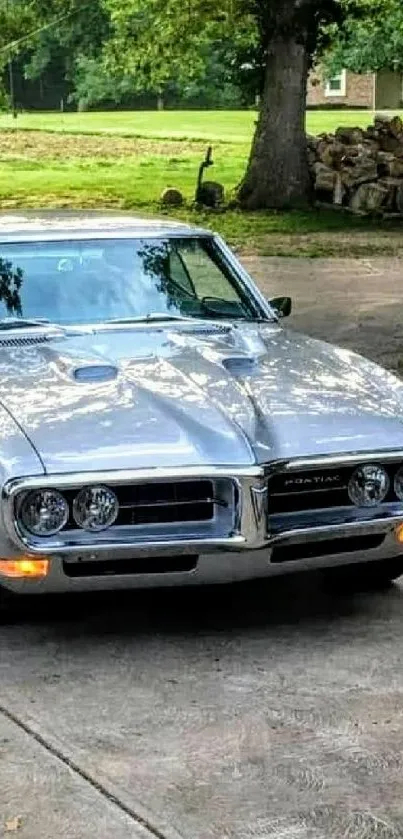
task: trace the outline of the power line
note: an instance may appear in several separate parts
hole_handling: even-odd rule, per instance
[[[5,52],[9,52],[8,64],[9,76],[9,85],[10,91],[11,109],[14,117],[17,116],[14,87],[14,82],[13,51],[21,45],[29,41],[36,36],[41,34],[49,29],[70,18],[88,7],[91,3],[87,3],[79,9],[75,9],[63,15],[60,15],[47,23],[41,25],[19,39],[15,39],[7,44],[0,47],[0,55]]]
[[[12,41],[0,48],[0,54],[14,49],[23,43],[51,28],[61,22],[84,10],[91,4],[87,3],[79,9],[76,9],[66,14],[60,16],[47,23],[33,30],[26,35],[18,39]]]

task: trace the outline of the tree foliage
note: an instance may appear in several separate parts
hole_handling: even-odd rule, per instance
[[[268,42],[276,35],[287,33],[292,29],[304,39],[309,56],[323,48],[330,36],[336,41],[338,52],[333,52],[331,60],[337,62],[341,46],[336,29],[326,28],[326,23],[340,23],[347,7],[387,3],[398,6],[399,0],[262,0],[226,0],[218,5],[212,0],[81,0],[0,0],[0,45],[23,39],[13,50],[14,55],[21,51],[25,77],[34,80],[51,74],[59,79],[61,75],[70,85],[74,99],[89,106],[107,101],[118,103],[134,92],[162,94],[168,90],[184,100],[200,97],[219,106],[244,101],[251,104],[257,94],[263,91]],[[3,64],[11,52],[3,51]],[[343,32],[345,39],[352,17]]]
[[[188,81],[201,76],[205,67],[206,45],[214,44],[234,83],[252,83],[257,93],[263,89],[268,44],[275,37],[286,37],[291,32],[303,41],[310,56],[327,45],[328,37],[327,23],[340,24],[344,14],[343,0],[251,0],[225,0],[218,5],[214,0],[121,0],[103,0],[111,16],[111,37],[105,48],[105,61],[112,75],[123,70],[130,73],[140,87],[152,84],[155,89],[162,89],[168,80]],[[241,71],[246,67],[250,68],[248,74]]]
[[[102,0],[0,0],[0,69],[13,57],[17,67],[21,68],[25,78],[31,80],[41,79],[52,75],[60,81],[70,83],[74,88],[76,65],[84,55],[89,61],[100,52],[108,36],[109,17],[103,6]]]
[[[358,0],[353,7],[347,2],[347,13],[343,25],[339,28],[333,27],[328,33],[331,44],[331,48],[326,58],[326,63],[330,73],[336,72],[344,68],[357,72],[377,71],[382,69],[403,70],[403,5],[402,0]]]
[[[0,301],[4,303],[8,314],[14,314],[21,315],[22,311],[20,291],[23,283],[24,277],[22,269],[18,268],[14,268],[11,262],[0,258]]]
[[[76,85],[76,79],[81,79],[83,74],[82,66],[86,61],[92,66],[109,35],[109,20],[100,0],[69,0],[68,4],[54,0],[44,9],[38,8],[38,18],[45,22],[53,17],[54,24],[46,28],[27,45],[25,57],[25,76],[29,79],[38,79],[47,70],[56,64],[62,66],[64,79],[72,84],[73,89]]]
[[[218,9],[217,4],[211,0],[165,0],[103,0],[110,14],[112,35],[105,47],[104,54],[105,67],[112,76],[129,75],[140,90],[153,90],[161,93],[169,83],[185,89],[204,80],[208,67],[217,73],[217,61],[229,76],[227,80],[231,81],[230,51],[236,55],[254,41],[255,35],[252,16],[241,15],[237,9],[238,0],[229,1]]]
[[[35,11],[29,0],[16,0],[12,3],[7,0],[0,0],[0,63],[7,61],[9,52],[8,53],[7,45],[20,39],[24,34],[35,26],[37,19]]]
[[[0,14],[9,7],[18,10],[2,28],[8,42],[23,36],[19,49],[12,47],[25,79],[52,81],[60,87],[65,82],[70,89],[72,100],[88,106],[106,103],[122,103],[139,94],[168,94],[172,101],[201,100],[207,105],[222,107],[242,104],[242,88],[249,103],[253,100],[251,70],[244,74],[240,68],[250,59],[250,36],[240,30],[234,37],[233,28],[220,28],[219,33],[202,31],[199,20],[191,32],[187,32],[188,16],[183,20],[181,32],[177,18],[171,20],[171,30],[167,30],[165,9],[149,0],[125,10],[107,0],[29,0],[0,0]],[[187,31],[186,43],[190,44],[192,54],[188,60],[181,43],[175,62],[175,51],[161,50],[161,40],[152,54],[152,73],[147,66],[147,51],[150,46],[150,33],[162,24],[174,43]],[[29,21],[21,12],[26,1],[30,14]],[[138,44],[141,48],[137,59],[136,53]],[[31,29],[33,37],[26,37]]]

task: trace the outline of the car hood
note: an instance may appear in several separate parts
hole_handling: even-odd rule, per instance
[[[143,327],[109,329],[31,339],[29,333],[13,342],[0,337],[0,400],[28,437],[49,474],[77,471],[213,465],[245,466],[268,460],[326,454],[403,448],[403,385],[397,378],[351,352],[284,330],[273,324],[232,326],[176,323]]]

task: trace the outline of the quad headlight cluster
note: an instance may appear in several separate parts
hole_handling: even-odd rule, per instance
[[[385,501],[391,489],[391,480],[387,471],[384,467],[378,464],[365,464],[358,467],[354,472],[349,482],[348,487],[349,498],[353,504],[359,507],[373,507]],[[395,475],[393,486],[395,494],[400,501],[403,501],[403,467],[401,467]]]
[[[115,523],[119,513],[119,504],[117,496],[110,488],[103,486],[90,486],[82,489],[74,498],[71,511],[68,502],[62,493],[54,489],[40,489],[29,492],[24,499],[19,510],[19,522],[23,529],[36,537],[51,537],[60,532],[67,525],[72,511],[73,518],[78,527],[91,532],[99,532],[107,529]]]

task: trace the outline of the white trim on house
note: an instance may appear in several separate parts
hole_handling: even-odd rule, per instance
[[[326,81],[325,88],[325,95],[327,98],[340,97],[345,97],[347,90],[347,70],[342,70],[341,72],[330,79]]]

